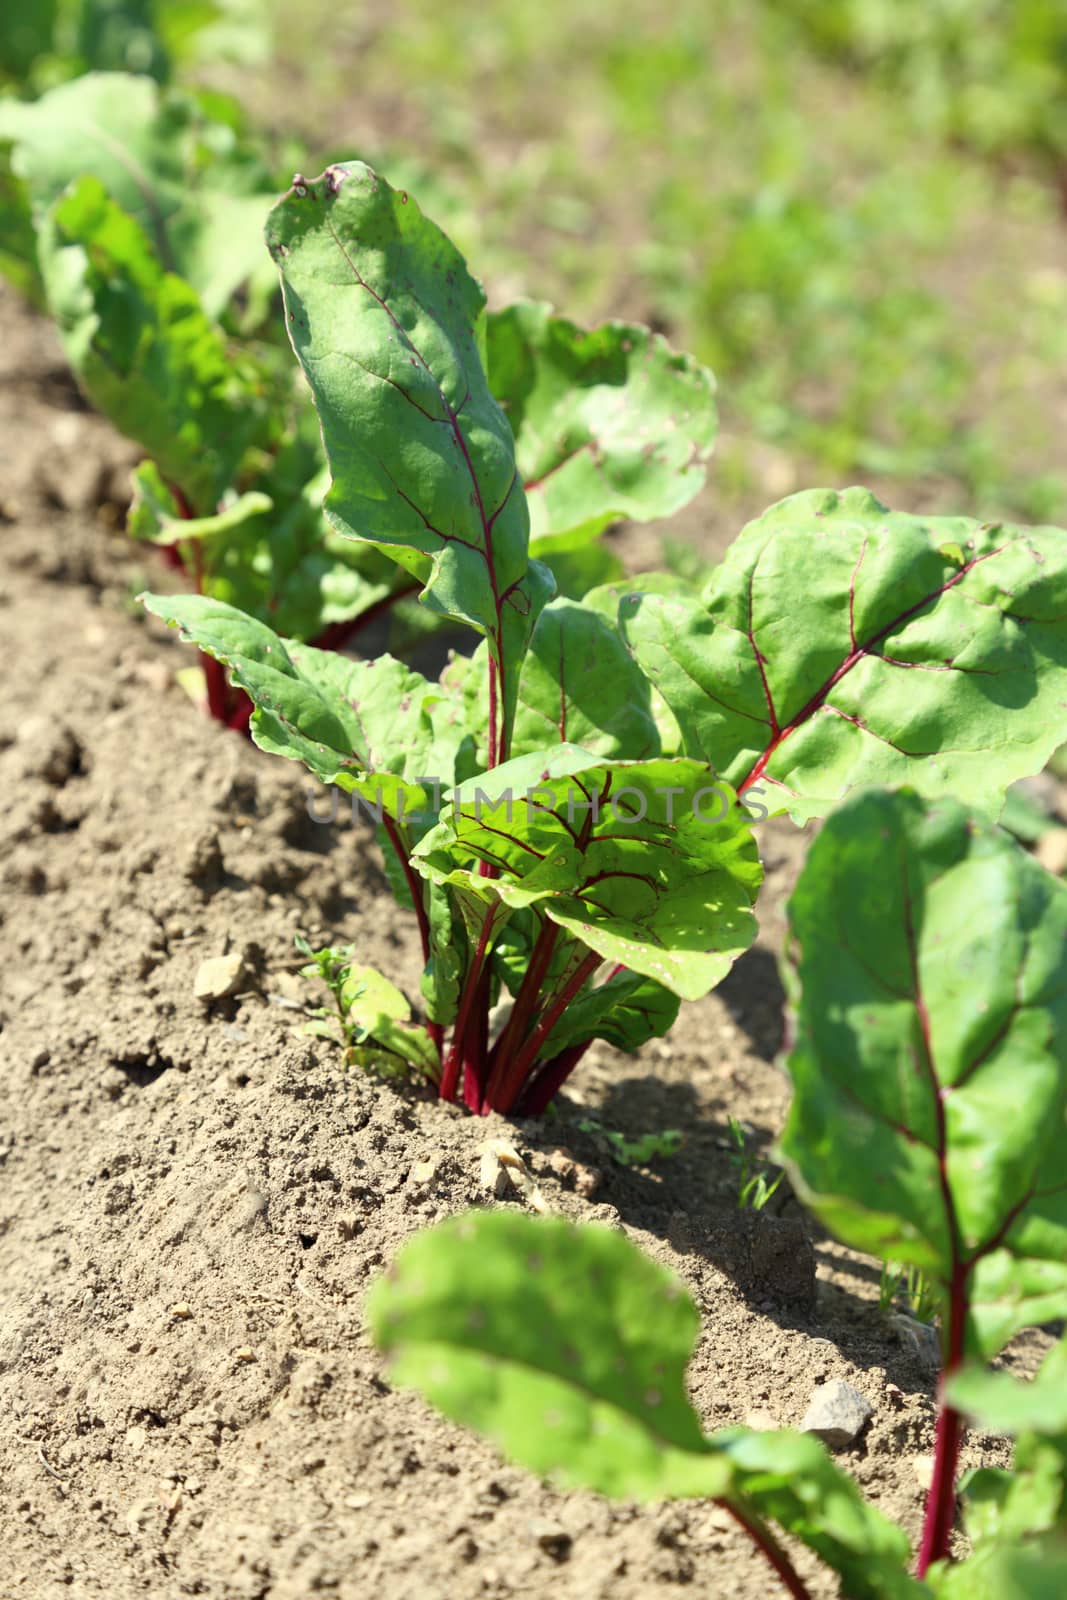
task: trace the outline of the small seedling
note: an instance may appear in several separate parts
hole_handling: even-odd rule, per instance
[[[342,1043],[347,1062],[367,1067],[386,1077],[403,1076],[413,1069],[431,1074],[437,1065],[436,1046],[423,1029],[410,1024],[411,1008],[402,993],[372,968],[356,964],[353,945],[313,950],[308,941],[298,934],[295,939],[296,948],[310,960],[300,971],[302,977],[320,979],[330,991],[334,1006],[313,1008],[307,1032]]]
[[[581,1132],[606,1139],[611,1149],[613,1159],[623,1166],[645,1166],[655,1160],[668,1159],[676,1155],[682,1146],[684,1135],[680,1130],[667,1129],[630,1138],[620,1132],[604,1128],[598,1123],[588,1120],[582,1120],[576,1125]]]
[[[308,958],[308,964],[300,968],[300,976],[310,979],[317,978],[327,986],[333,999],[333,1007],[316,1007],[309,1013],[314,1020],[307,1030],[316,1036],[339,1039],[346,1048],[360,1041],[358,1035],[362,1031],[353,1024],[350,1017],[352,1005],[364,992],[363,987],[356,985],[354,992],[349,985],[354,959],[354,945],[313,949],[304,936],[296,935],[294,941],[299,952]]]
[[[879,1287],[879,1310],[884,1315],[890,1312],[898,1298],[902,1299],[910,1316],[920,1323],[931,1324],[937,1314],[937,1299],[920,1270],[911,1264],[899,1265],[887,1262],[882,1264]]]
[[[780,1171],[773,1179],[769,1179],[769,1169],[762,1164],[754,1166],[748,1151],[746,1134],[739,1120],[733,1114],[727,1119],[732,1149],[730,1159],[737,1175],[737,1201],[739,1209],[763,1210],[780,1186],[784,1174]]]

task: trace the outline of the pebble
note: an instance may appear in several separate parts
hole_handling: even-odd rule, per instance
[[[495,1198],[502,1199],[512,1188],[535,1211],[544,1213],[550,1210],[522,1157],[506,1140],[490,1139],[483,1148],[479,1164],[479,1186]]]
[[[915,1478],[923,1491],[929,1491],[932,1484],[934,1465],[934,1456],[927,1454],[921,1454],[910,1457],[910,1465]]]
[[[589,1199],[596,1193],[601,1184],[602,1174],[597,1168],[588,1166],[576,1160],[568,1149],[561,1147],[548,1156],[547,1165],[565,1187],[573,1189],[580,1197]]]
[[[239,988],[244,974],[244,957],[239,951],[228,955],[206,959],[199,964],[194,981],[194,997],[207,1002],[233,995]]]
[[[832,1448],[844,1448],[852,1444],[874,1413],[874,1409],[862,1393],[840,1380],[833,1380],[816,1388],[812,1393],[807,1410],[800,1424],[800,1431],[813,1434]]]
[[[481,1152],[479,1167],[479,1187],[495,1198],[503,1198],[510,1186],[507,1174],[495,1151],[489,1147]]]

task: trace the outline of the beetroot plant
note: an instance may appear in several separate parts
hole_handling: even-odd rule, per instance
[[[907,781],[929,796],[955,789],[994,815],[1010,782],[1039,768],[1067,734],[1067,545],[1060,531],[893,514],[863,490],[797,494],[749,525],[701,590],[665,573],[589,585],[603,570],[597,537],[613,518],[666,516],[693,493],[715,425],[709,375],[645,330],[610,324],[587,335],[535,305],[487,317],[484,296],[455,247],[407,195],[356,162],[295,183],[270,217],[267,242],[280,270],[287,328],[317,407],[330,480],[323,505],[334,535],[395,564],[429,613],[466,626],[480,641],[432,681],[391,657],[354,662],[280,636],[262,620],[211,598],[146,596],[146,604],[222,665],[253,703],[252,735],[262,748],[297,760],[374,815],[395,891],[417,918],[425,961],[421,1001],[434,1083],[473,1110],[536,1113],[550,1102],[595,1037],[629,1050],[670,1028],[681,1002],[707,993],[751,941],[761,869],[752,821],[771,812],[822,817],[855,785]]]
[[[1029,1390],[983,1370],[1017,1331],[1067,1315],[1067,891],[996,827],[955,803],[875,790],[846,802],[817,837],[791,904],[788,979],[795,1010],[795,1041],[787,1063],[795,1094],[781,1149],[796,1189],[834,1235],[858,1249],[921,1269],[939,1314],[943,1362],[933,1473],[916,1570],[906,1537],[876,1512],[810,1436],[733,1427],[706,1438],[685,1392],[684,1371],[697,1330],[697,1312],[679,1285],[615,1232],[497,1211],[451,1220],[410,1241],[371,1298],[371,1323],[398,1384],[418,1387],[449,1416],[487,1433],[511,1458],[541,1474],[624,1498],[714,1497],[729,1510],[767,1558],[789,1595],[810,1594],[774,1528],[809,1546],[836,1573],[851,1600],[930,1595],[993,1600],[1061,1594],[1067,1574],[1067,1412],[1062,1345]],[[1014,1473],[981,1471],[966,1482],[974,1554],[960,1565],[949,1562],[964,1412],[1020,1436]]]

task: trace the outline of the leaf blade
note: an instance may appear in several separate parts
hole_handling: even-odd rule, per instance
[[[299,179],[270,215],[267,243],[280,269],[290,337],[314,393],[332,477],[326,512],[341,534],[375,543],[420,575],[432,564],[421,599],[431,608],[466,622],[487,637],[501,676],[506,724],[514,703],[514,676],[535,618],[552,591],[547,572],[528,570],[529,514],[518,476],[510,427],[489,391],[482,361],[484,294],[454,246],[405,193],[397,191],[360,162],[332,166],[316,181]]]
[[[72,367],[90,398],[127,435],[137,440],[155,459],[163,476],[180,485],[198,513],[211,515],[236,477],[238,464],[251,444],[267,439],[270,428],[263,377],[246,358],[236,363],[219,329],[207,318],[192,286],[162,268],[140,226],[109,198],[98,179],[86,176],[58,198],[41,223],[41,259],[48,296]]]
[[[908,783],[926,795],[955,790],[994,815],[1010,782],[1040,769],[1067,732],[1067,548],[1058,529],[988,526],[963,518],[920,518],[890,512],[865,490],[813,491],[782,501],[741,532],[699,603],[637,596],[623,602],[623,626],[630,647],[683,726],[686,752],[711,762],[741,793],[762,784],[797,821],[825,814],[850,788],[877,783]]]
[[[690,357],[674,353],[662,337],[641,326],[610,322],[587,332],[553,314],[546,304],[523,302],[489,315],[487,337],[490,383],[511,421],[516,438],[516,452],[529,503],[533,537],[576,535],[591,541],[614,520],[646,521],[670,515],[688,503],[704,485],[706,462],[717,434],[713,376]]]
[[[698,999],[723,977],[756,932],[751,912],[762,871],[747,817],[723,788],[714,818],[701,809],[701,797],[712,792],[704,766],[684,759],[603,762],[576,746],[560,745],[546,753],[532,752],[493,770],[471,792],[460,791],[443,810],[441,821],[414,851],[413,866],[439,884],[461,887],[484,902],[517,907],[534,906],[584,946],[663,985],[683,999]],[[492,877],[482,874],[483,860],[497,869]]]
[[[419,673],[386,655],[362,662],[279,637],[264,624],[226,604],[200,596],[162,596],[146,593],[141,598],[147,608],[230,669],[232,681],[253,699],[252,734],[261,749],[299,761],[321,782],[361,796],[389,818],[405,824],[434,803],[435,782],[448,777],[468,739],[460,716]]]
[[[849,800],[821,830],[790,905],[790,966],[786,972],[797,1016],[797,1038],[788,1062],[795,1094],[781,1147],[808,1203],[837,1235],[857,1248],[921,1268],[937,1289],[946,1313],[954,1293],[965,1295],[967,1348],[988,1359],[1016,1330],[1067,1311],[1067,989],[1058,973],[1067,927],[1067,891],[1000,831],[950,801],[926,807],[916,795],[871,791]]]
[[[485,1433],[511,1457],[540,1475],[559,1474],[565,1481],[614,1495],[650,1500],[667,1494],[714,1495],[726,1488],[731,1472],[707,1447],[685,1392],[684,1372],[698,1328],[695,1308],[679,1284],[612,1231],[590,1225],[580,1230],[562,1219],[521,1217],[498,1211],[452,1219],[408,1241],[389,1274],[373,1290],[367,1309],[375,1341],[390,1359],[391,1378],[403,1387],[418,1387],[444,1413]],[[656,1307],[655,1338],[643,1335],[651,1305]],[[588,1289],[592,1282],[598,1286],[595,1307]]]

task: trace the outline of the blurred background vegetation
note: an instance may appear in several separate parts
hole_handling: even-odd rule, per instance
[[[657,0],[480,1],[476,6],[397,0],[389,6],[317,0],[32,0],[2,22],[0,90],[27,98],[91,68],[122,69],[236,96],[279,172],[358,154],[407,187],[454,236],[497,303],[520,294],[549,299],[577,321],[620,315],[649,322],[716,370],[724,430],[709,486],[682,526],[714,544],[746,515],[798,487],[864,481],[899,507],[1067,521],[1067,464],[1059,447],[1067,406],[1067,7],[1062,0]]]

